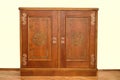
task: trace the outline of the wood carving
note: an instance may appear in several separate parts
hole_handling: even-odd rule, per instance
[[[79,32],[80,33],[73,32],[71,36],[71,39],[72,45],[77,46],[81,44],[83,40],[83,37],[81,33]]]
[[[91,15],[91,25],[93,25],[94,27],[95,23],[95,12],[92,12]]]
[[[51,35],[51,23],[50,25],[51,21],[51,18],[49,17],[43,17],[39,16],[41,17],[28,16],[28,28],[29,42],[28,41],[29,45],[28,43],[29,47],[29,49],[28,53],[29,51],[28,60],[31,61],[49,61],[51,57],[50,47],[52,45],[48,43],[51,42],[51,37],[47,36],[50,35]],[[53,41],[56,43],[55,40],[56,42],[56,38],[54,36]]]
[[[26,17],[27,19],[27,14],[26,13],[22,13],[22,24],[25,25],[26,25],[26,20],[27,22]]]
[[[72,17],[67,17],[66,20],[66,31],[67,29],[66,34],[66,45],[67,45],[66,49],[66,53],[67,57],[66,61],[67,61],[71,62],[69,61],[76,62],[87,61],[88,57],[87,59],[88,54],[87,56],[87,49],[89,48],[84,48],[84,45],[88,44],[87,43],[88,38],[87,40],[85,39],[89,37],[88,36],[87,34],[89,34],[88,31],[88,25],[85,24],[88,24],[88,18],[81,17],[77,17],[71,16]]]
[[[44,45],[45,44],[47,40],[46,41],[47,37],[46,34],[39,32],[38,32],[34,34],[33,39],[33,43],[37,45],[37,46]]]
[[[24,66],[27,65],[27,54],[23,53],[23,64]]]

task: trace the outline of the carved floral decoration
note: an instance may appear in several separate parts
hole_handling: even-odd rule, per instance
[[[76,46],[81,44],[83,40],[83,37],[79,31],[79,33],[75,32],[73,32],[71,36],[71,38],[72,44]]]
[[[22,13],[22,24],[25,25],[26,25],[26,21],[27,15],[26,13]]]
[[[44,45],[46,42],[47,37],[44,33],[40,32],[38,32],[34,34],[32,39],[33,43],[37,45],[37,46]]]
[[[91,25],[95,25],[95,12],[92,12],[91,15]]]
[[[27,54],[23,53],[23,65],[27,65]]]

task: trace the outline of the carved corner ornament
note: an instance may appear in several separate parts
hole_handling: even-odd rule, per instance
[[[26,21],[27,15],[26,13],[22,13],[22,24],[25,25],[26,25]]]
[[[94,27],[95,23],[95,12],[92,12],[91,15],[91,25],[93,25]]]
[[[26,64],[27,66],[27,54],[23,53],[23,57],[22,55],[23,59],[23,61],[22,59],[24,67]]]

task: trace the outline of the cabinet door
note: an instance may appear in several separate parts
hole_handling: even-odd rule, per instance
[[[48,68],[57,67],[57,26],[56,28],[57,24],[57,12],[55,11],[27,11],[23,10],[22,12],[21,10],[21,62],[22,66],[20,67],[26,68],[24,67],[31,68],[35,68],[39,67],[40,68],[44,67],[45,68],[50,67]]]
[[[95,68],[96,62],[95,63],[96,55],[95,53],[96,49],[95,51],[96,43],[96,25],[95,21],[96,19],[95,15],[96,17],[96,12],[94,11],[62,11],[61,14],[61,21],[60,19],[61,25],[61,37],[60,35],[61,41],[61,51],[60,49],[61,57],[60,55],[61,59],[61,67],[74,68]]]

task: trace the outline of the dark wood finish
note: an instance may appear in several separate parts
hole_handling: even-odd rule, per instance
[[[98,8],[19,8],[20,10],[20,23],[21,49],[21,75],[72,75],[96,75],[97,69],[96,65],[97,63],[96,59],[97,53],[97,12]]]

